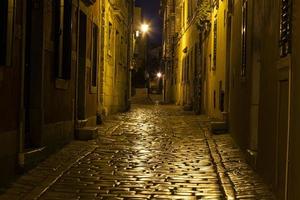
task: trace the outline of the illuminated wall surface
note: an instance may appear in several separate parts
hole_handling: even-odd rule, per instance
[[[298,124],[299,112],[299,72],[298,67],[300,60],[297,56],[299,43],[298,28],[299,3],[295,1],[276,1],[266,0],[262,1],[234,0],[194,1],[182,0],[174,1],[166,0],[161,4],[164,18],[164,31],[163,52],[166,77],[165,91],[166,101],[173,102],[197,113],[207,114],[213,119],[227,123],[230,132],[240,146],[245,150],[250,162],[272,187],[279,199],[299,199],[300,195],[296,188],[299,184],[300,179],[299,170],[299,162],[296,155],[299,150]]]
[[[130,21],[128,21],[130,13],[128,13],[128,6],[124,1],[120,1],[117,6],[121,9],[116,11],[116,9],[111,3],[110,5],[110,1],[104,1],[105,9],[106,10],[105,17],[105,23],[104,27],[108,27],[105,32],[104,49],[104,70],[103,101],[103,109],[106,114],[113,112],[121,111],[126,109],[126,101],[123,101],[128,98],[128,58],[129,54],[128,50],[129,40],[130,37],[128,27],[132,26]]]
[[[263,0],[259,1],[243,0],[161,0],[161,11],[164,26],[162,50],[164,100],[200,114],[206,114],[213,120],[227,125],[231,134],[240,147],[244,150],[249,162],[273,189],[279,199],[300,199],[300,165],[298,152],[300,151],[299,123],[300,103],[300,56],[299,25],[300,6],[297,0]],[[44,158],[58,148],[72,140],[76,131],[94,126],[109,114],[128,109],[130,92],[130,67],[142,67],[146,61],[147,41],[142,41],[139,45],[133,34],[139,22],[133,21],[134,9],[133,1],[117,0],[62,0],[26,1],[0,0],[0,139],[0,184],[6,183],[15,176],[18,167],[28,167]],[[141,21],[141,11],[136,8],[137,21]],[[135,66],[133,60],[137,49],[138,54]]]
[[[129,106],[129,65],[132,52],[131,22],[133,14],[133,1],[120,1],[82,0],[74,1],[64,0],[24,1],[2,0],[0,4],[0,36],[1,40],[0,65],[0,114],[0,147],[0,184],[5,183],[14,177],[17,166],[29,167],[53,151],[72,140],[76,131],[81,128],[86,128],[95,125],[108,115],[115,112],[126,110]]]

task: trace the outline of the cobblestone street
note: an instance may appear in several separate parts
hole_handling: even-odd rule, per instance
[[[173,106],[147,105],[135,105],[130,112],[112,116],[99,129],[99,136],[97,140],[88,142],[74,142],[67,146],[60,152],[52,156],[35,169],[22,177],[13,184],[0,199],[142,199],[273,199],[272,195],[267,188],[246,163],[241,152],[233,143],[229,135],[212,136],[209,132],[208,125],[209,120],[204,116],[196,116],[191,113],[182,111],[177,107]]]

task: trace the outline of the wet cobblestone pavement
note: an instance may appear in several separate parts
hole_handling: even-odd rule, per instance
[[[146,105],[142,106],[134,106],[131,112],[116,115],[106,121],[104,125],[100,126],[98,139],[85,144],[89,147],[89,153],[85,153],[60,173],[59,177],[49,182],[38,194],[37,189],[33,194],[34,188],[27,188],[28,192],[18,193],[16,186],[26,185],[26,181],[21,183],[16,182],[0,199],[103,199],[227,199],[273,199],[272,195],[264,184],[246,163],[241,152],[234,144],[229,135],[213,136],[208,131],[209,120],[204,116],[196,116],[191,113],[181,111],[178,107],[172,106]]]

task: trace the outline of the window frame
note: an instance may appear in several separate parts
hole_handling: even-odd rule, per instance
[[[5,4],[4,7],[2,5],[0,9],[1,12],[5,11],[4,12],[3,16],[0,15],[0,22],[2,25],[1,18],[4,22],[4,26],[3,29],[0,29],[0,49],[1,47],[0,56],[0,66],[11,66],[12,64],[12,57],[13,43],[14,27],[15,1],[13,0],[1,0],[1,3]]]
[[[98,47],[99,41],[99,28],[97,24],[96,23],[92,23],[92,54],[91,71],[91,77],[90,81],[91,89],[91,93],[96,93],[96,89],[98,84],[97,85],[98,76],[99,56],[98,58],[99,52],[99,45]]]
[[[111,55],[112,39],[113,29],[113,25],[111,21],[108,21],[108,34],[107,41],[108,39],[107,44],[107,48],[108,46],[107,51],[107,53],[110,57]]]
[[[55,16],[53,17],[54,23],[53,21],[54,37],[54,58],[55,78],[59,80],[63,80],[67,81],[71,79],[71,74],[72,52],[72,12],[73,8],[71,0],[54,0],[53,7],[54,11],[52,12]]]
[[[114,48],[115,52],[114,57],[114,62],[115,70],[114,68],[115,72],[114,75],[115,77],[114,76],[115,83],[116,83],[118,75],[119,68],[120,62],[120,40],[119,42],[120,38],[119,39],[120,35],[120,32],[117,28],[114,32],[115,41],[114,42]]]

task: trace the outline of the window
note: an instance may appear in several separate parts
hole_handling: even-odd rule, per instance
[[[124,47],[124,39],[122,35],[120,41],[121,42],[120,45],[120,50],[121,48],[120,54],[120,58],[122,66],[124,64],[125,64],[124,56],[124,52],[126,51]]]
[[[61,75],[60,73],[61,78],[66,79],[70,79],[71,75],[71,71],[72,51],[72,44],[71,46],[72,40],[72,4],[71,0],[65,0],[64,3],[64,21],[63,30],[64,28],[63,35],[63,41],[64,39],[63,46],[63,65],[61,71]]]
[[[289,0],[281,0],[281,11],[280,16],[281,14],[280,25],[280,56],[283,57],[287,56],[290,52],[291,54],[291,32],[292,30],[291,25],[292,27],[291,20],[291,1]]]
[[[187,55],[184,59],[184,83],[186,83],[187,79],[187,66],[188,62],[188,58]]]
[[[245,77],[246,75],[247,55],[247,22],[248,16],[247,18],[248,10],[248,1],[246,0],[244,0],[242,8],[242,60],[241,73],[241,77]]]
[[[194,75],[197,76],[198,76],[198,74],[200,70],[198,59],[199,59],[198,54],[198,43],[196,43],[194,47],[194,73],[195,71]]]
[[[184,83],[185,81],[185,58],[183,58],[182,63],[182,70],[180,71],[182,71],[181,75],[182,75],[181,79],[181,83]]]
[[[93,36],[92,59],[91,83],[92,86],[95,87],[97,86],[97,77],[98,59],[98,38],[99,30],[97,25],[95,24],[93,24],[93,33],[92,31]]]
[[[178,13],[179,13],[180,16],[177,20],[176,18],[177,22],[176,20],[176,25],[178,24],[177,28],[176,26],[177,30],[178,31],[180,31],[183,26],[183,11],[182,6],[181,6]]]
[[[115,35],[115,56],[116,64],[120,64],[121,63],[120,56],[121,49],[119,48],[121,48],[120,43],[120,35],[118,30],[116,30]]]
[[[174,65],[174,83],[176,86],[177,82],[177,77],[178,79],[180,78],[176,76],[179,74],[177,70],[178,70],[178,66],[179,62],[178,63],[178,58],[175,58]]]
[[[171,82],[171,86],[173,86],[174,82],[174,66],[172,61],[170,61],[170,69],[171,67],[170,71],[171,69],[170,76]]]
[[[113,80],[117,81],[118,72],[118,68],[120,67],[118,67],[120,63],[120,56],[119,58],[120,52],[119,38],[120,36],[118,35],[120,35],[118,30],[116,30],[115,35],[115,79]]]
[[[213,96],[213,100],[214,110],[216,107],[216,91],[214,89]]]
[[[71,0],[54,0],[53,3],[53,23],[52,23],[54,35],[54,39],[55,63],[55,74],[56,78],[63,79],[67,80],[71,78],[71,56],[72,48],[71,50],[72,36],[72,4]]]
[[[176,5],[174,1],[172,1],[171,8],[171,12],[174,13],[175,13],[176,9]]]
[[[183,2],[182,15],[182,26],[183,30],[185,27],[186,18],[185,17],[185,2]]]
[[[111,47],[112,33],[112,24],[110,21],[109,24],[108,29],[109,27],[108,32],[108,53],[111,54]]]
[[[0,66],[10,66],[11,64],[12,43],[13,27],[13,18],[14,4],[14,0],[1,0],[0,3]]]
[[[192,16],[192,1],[195,1],[193,0],[188,0],[188,18],[189,20]]]
[[[186,58],[186,78],[185,82],[188,83],[189,83],[189,75],[190,63],[191,65],[190,60],[190,54],[188,54]]]
[[[229,13],[233,13],[234,1],[235,0],[229,0],[228,3],[228,11]]]
[[[217,65],[217,18],[216,16],[214,23],[213,39],[213,70],[215,70]]]
[[[126,69],[128,66],[128,48],[127,50],[128,46],[129,48],[127,40],[125,38],[124,43],[125,47],[124,48],[124,68]]]
[[[221,81],[219,81],[219,108],[221,112],[224,112],[225,100],[225,93],[223,89],[223,82]]]

